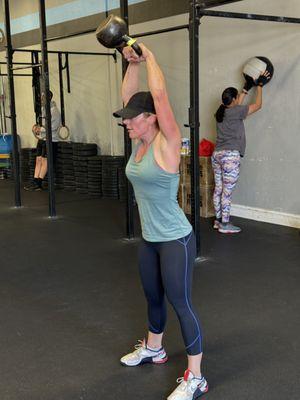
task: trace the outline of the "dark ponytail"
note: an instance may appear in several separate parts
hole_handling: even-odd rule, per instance
[[[225,111],[226,107],[223,105],[225,104],[221,104],[217,111],[215,115],[217,122],[219,123],[223,122]]]
[[[219,123],[223,122],[224,117],[225,113],[226,107],[230,106],[230,105],[234,99],[236,99],[238,95],[238,91],[237,89],[233,87],[228,87],[230,88],[225,89],[222,94],[222,103],[218,109],[215,115],[217,122]]]

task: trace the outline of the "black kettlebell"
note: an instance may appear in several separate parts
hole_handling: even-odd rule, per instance
[[[108,48],[117,48],[121,53],[123,45],[131,46],[140,57],[142,54],[142,50],[136,42],[136,40],[132,38],[127,35],[127,26],[124,20],[121,18],[112,14],[102,22],[99,26],[96,31],[96,36],[98,41],[104,46]]]

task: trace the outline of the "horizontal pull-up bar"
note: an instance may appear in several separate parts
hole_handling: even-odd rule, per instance
[[[26,62],[13,62],[13,65],[34,65],[34,64]],[[7,62],[0,62],[0,65],[7,65]]]
[[[244,0],[200,0],[198,5],[196,6],[202,8],[207,8],[216,7],[222,5],[226,5],[230,3],[234,3],[239,2]]]
[[[38,67],[43,65],[40,63],[37,64],[24,66],[20,67],[16,67],[11,69],[12,71],[16,70],[20,70],[33,68]]]
[[[182,25],[168,28],[152,31],[137,34],[129,35],[134,38],[139,37],[147,36],[164,33],[171,32],[171,31],[175,31],[183,29],[189,29],[189,25],[187,23],[186,25]]]
[[[24,78],[24,76],[27,77],[31,77],[34,75],[30,74],[13,74],[14,77],[19,77],[23,76]],[[0,76],[8,76],[7,74],[1,73],[0,72]]]
[[[285,23],[289,23],[300,24],[300,18],[284,17],[267,15],[253,14],[240,13],[221,11],[206,10],[201,9],[199,12],[200,17],[204,16],[221,17],[225,18],[242,19],[254,20],[265,21]]]
[[[116,53],[103,53],[91,52],[87,52],[67,51],[54,51],[48,50],[47,53],[52,54],[60,54],[77,55],[96,56],[111,56],[115,58],[116,58]],[[42,51],[40,50],[19,49],[13,49],[14,52],[26,52],[33,53],[37,52],[39,53]]]

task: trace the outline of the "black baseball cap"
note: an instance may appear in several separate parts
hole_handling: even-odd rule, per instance
[[[136,117],[142,113],[147,112],[154,114],[156,114],[154,103],[151,93],[149,92],[138,92],[133,95],[130,99],[125,107],[113,113],[113,116],[125,119],[130,119]]]

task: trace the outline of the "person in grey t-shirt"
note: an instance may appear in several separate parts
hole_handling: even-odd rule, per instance
[[[239,177],[240,163],[240,158],[244,156],[246,144],[244,121],[247,116],[254,113],[260,109],[262,105],[262,87],[270,78],[269,72],[265,72],[256,82],[257,90],[255,103],[248,105],[242,105],[243,102],[248,92],[255,83],[251,78],[247,79],[243,91],[239,94],[237,89],[232,87],[225,89],[222,95],[222,103],[216,113],[217,127],[217,138],[215,150],[212,156],[212,164],[214,172],[215,181],[214,200],[215,215],[214,228],[223,233],[238,233],[242,229],[230,223],[230,214],[232,194]]]
[[[46,134],[45,128],[42,126],[35,126],[35,134],[39,137],[36,149],[36,158],[34,176],[33,182],[25,186],[24,189],[28,191],[41,191],[43,188],[43,181],[47,173],[48,168],[47,159]],[[61,125],[61,115],[59,110],[56,105],[55,101],[52,100],[53,94],[50,90],[49,92],[51,103],[50,102],[51,121],[52,141],[52,145],[53,161],[55,165],[56,160],[59,137],[58,136],[58,131]],[[45,96],[43,92],[41,102],[42,100],[42,120],[45,120]]]

